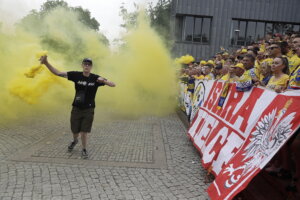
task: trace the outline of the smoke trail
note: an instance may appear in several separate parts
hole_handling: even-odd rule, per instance
[[[0,31],[0,60],[3,65],[0,83],[0,98],[4,100],[0,107],[1,119],[21,118],[38,112],[42,113],[48,111],[56,112],[63,107],[70,107],[74,93],[73,84],[65,79],[56,77],[39,65],[34,55],[42,49],[47,50],[51,64],[63,71],[76,70],[81,71],[80,64],[83,57],[91,57],[95,62],[93,71],[117,83],[117,88],[100,88],[96,103],[98,107],[108,107],[113,111],[123,116],[133,116],[157,114],[167,114],[173,112],[175,104],[176,86],[176,76],[171,57],[162,40],[150,26],[144,15],[140,15],[137,27],[129,32],[124,38],[124,46],[117,52],[111,52],[107,46],[101,42],[101,36],[96,32],[85,27],[78,19],[76,13],[59,8],[47,14],[38,24],[30,21],[24,26],[18,26],[12,36]],[[33,66],[29,71],[27,66]],[[32,78],[25,77],[25,73]]]

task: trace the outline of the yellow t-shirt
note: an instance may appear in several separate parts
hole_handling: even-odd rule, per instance
[[[209,74],[204,76],[204,79],[209,80],[213,80],[214,78],[212,74],[211,73]]]
[[[255,70],[253,67],[252,69],[246,70],[243,75],[239,78],[239,81],[242,82],[252,81],[252,78],[257,78],[255,71]]]
[[[259,60],[255,60],[254,71],[255,69],[254,73],[255,72],[256,77],[260,77],[261,69],[261,64],[262,62],[257,61]]]
[[[225,81],[229,81],[230,77],[229,73],[227,73],[227,74],[222,76],[221,79],[221,80]]]
[[[259,69],[261,64],[262,63],[258,60],[255,60],[255,62],[254,67]]]
[[[265,52],[266,50],[265,44],[261,44],[260,47],[260,51],[261,51]]]
[[[294,54],[292,50],[290,50],[287,54],[286,56],[289,58],[292,58],[290,57],[294,56]]]
[[[289,82],[288,89],[294,89],[299,90],[300,88],[300,66],[298,66],[298,67],[291,75],[289,79]]]
[[[200,80],[204,79],[204,76],[203,75],[197,76],[198,75],[194,76],[195,79]]]
[[[268,83],[267,88],[272,89],[270,90],[275,90],[276,88],[281,87],[285,88],[287,85],[289,78],[290,77],[286,74],[282,75],[278,80],[275,80],[275,76],[272,76]]]
[[[230,74],[229,73],[221,77],[221,80],[230,82],[231,83],[236,82],[234,81],[238,81],[239,78],[236,76],[232,78],[230,78]]]
[[[288,59],[289,61],[289,69],[291,75],[293,72],[296,68],[296,67],[300,65],[300,59],[296,54],[294,55],[290,58]]]

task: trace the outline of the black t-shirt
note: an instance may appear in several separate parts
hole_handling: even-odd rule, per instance
[[[99,86],[103,86],[106,84],[97,82],[97,80],[99,77],[99,75],[93,74],[92,73],[87,77],[83,75],[83,72],[69,71],[71,72],[67,72],[68,80],[73,81],[75,85],[75,87],[76,93],[80,92],[84,92],[85,94],[85,100],[83,104],[79,106],[74,104],[75,100],[75,97],[72,105],[81,108],[94,108],[95,106],[95,97]]]

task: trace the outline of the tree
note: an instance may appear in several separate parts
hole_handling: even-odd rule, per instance
[[[171,25],[170,27],[171,19],[171,0],[159,0],[154,6],[153,3],[149,3],[147,9],[146,9],[148,17],[149,17],[151,26],[157,31],[164,41],[169,48],[170,48],[173,42],[170,38],[171,32]],[[134,4],[135,10],[131,12],[128,12],[123,3],[120,9],[120,15],[122,18],[124,22],[121,26],[122,27],[126,29],[127,29],[131,28],[135,26],[137,22],[137,18],[139,13],[139,9],[138,5]]]
[[[122,18],[123,20],[123,24],[119,25],[122,27],[128,30],[129,29],[135,27],[137,23],[137,20],[139,12],[138,13],[139,8],[137,4],[135,2],[134,5],[135,10],[132,12],[127,12],[129,11],[125,8],[124,3],[122,3],[119,14]]]
[[[168,45],[168,46],[172,43],[169,38],[170,38],[171,32],[171,28],[170,24],[171,20],[171,0],[159,0],[156,5],[153,5],[153,3],[150,3],[147,10],[151,21],[151,26],[156,29],[157,32],[162,36],[164,40]]]
[[[82,36],[81,32],[90,33],[96,35],[97,40],[102,42],[103,45],[109,46],[109,41],[105,36],[99,32],[99,28],[100,24],[96,19],[91,17],[90,11],[82,8],[83,7],[70,7],[67,3],[62,0],[47,0],[41,7],[39,11],[33,10],[26,16],[17,24],[17,28],[25,29],[28,32],[33,34],[40,39],[43,48],[60,53],[63,53],[68,60],[71,60],[75,57],[79,57],[85,50],[87,48],[85,42],[84,42],[86,38]],[[48,21],[49,19],[54,20],[49,25]],[[66,20],[60,18],[64,16]]]

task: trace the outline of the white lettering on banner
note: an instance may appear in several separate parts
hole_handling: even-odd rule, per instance
[[[232,112],[232,116],[236,115],[237,113],[240,109],[245,103],[246,101],[249,97],[251,93],[252,92],[242,92],[242,96],[241,100],[240,100],[235,108]],[[232,119],[228,120],[228,121],[232,121],[230,120]],[[240,91],[239,93],[241,93]]]
[[[244,120],[244,117],[240,116],[238,116],[237,119],[233,125],[233,127],[240,130],[240,128]]]
[[[219,97],[222,91],[222,88],[215,88],[214,91],[214,93],[208,96],[208,99],[206,101],[210,103],[208,104],[217,105],[219,98],[215,98],[215,96]],[[212,110],[213,108],[212,106],[211,108],[207,108],[207,109]],[[206,103],[203,104],[206,105]]]
[[[203,153],[203,157],[202,159],[204,163],[208,163],[212,161],[216,154],[216,152],[214,151],[212,151],[216,144],[219,139],[220,141],[218,142],[222,145],[225,142],[228,135],[228,129],[227,127],[223,127],[213,139],[207,146],[205,149],[205,151]]]
[[[220,121],[216,120],[213,116],[207,114],[206,116],[207,116],[205,121],[201,129],[200,128],[198,134],[197,132],[194,138],[195,142],[200,149],[201,147],[202,152],[204,152],[206,147],[205,144],[207,137],[211,131],[212,132],[215,129],[219,122]]]
[[[202,119],[206,117],[207,113],[202,110],[199,109],[199,111],[196,119],[193,124],[190,128],[188,134],[189,132],[190,137],[194,138],[193,137],[195,136],[197,129],[199,132],[199,124]]]
[[[248,125],[245,131],[245,136],[248,137],[248,136],[258,120],[259,115],[256,114],[259,113],[263,111],[274,99],[277,95],[277,94],[272,91],[266,90],[265,89],[263,93],[257,101],[255,105],[252,110],[251,114],[248,120]]]
[[[236,133],[232,132],[231,132],[229,136],[225,145],[224,145],[219,153],[218,158],[212,163],[213,169],[213,171],[217,174],[219,174],[222,169],[222,167],[225,163],[226,165],[230,159],[234,156],[236,152],[234,154],[234,149],[236,149],[240,148],[244,141],[244,139],[238,136]]]
[[[222,111],[223,112],[227,113],[224,115],[224,119],[226,119],[232,108],[233,107],[229,105],[228,107],[227,104],[231,102],[229,100],[228,102],[228,97],[225,101],[225,102],[223,106],[225,108],[227,108]],[[230,89],[227,96],[230,97],[231,93],[233,93],[232,89],[231,91]],[[237,98],[238,94],[237,96],[237,92],[234,92],[234,98]]]

